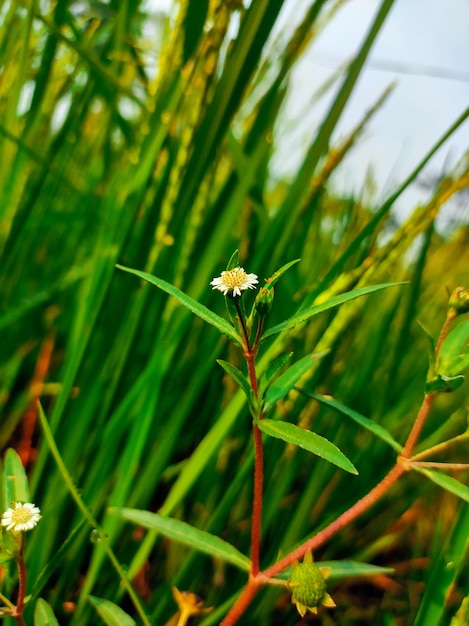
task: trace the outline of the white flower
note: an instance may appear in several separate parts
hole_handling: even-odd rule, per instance
[[[244,269],[240,267],[236,267],[236,268],[222,272],[220,277],[214,278],[210,283],[214,289],[221,291],[226,296],[227,294],[232,292],[232,296],[242,296],[241,291],[248,289],[255,289],[258,282],[258,276],[252,273],[247,274]]]
[[[14,502],[13,508],[9,508],[3,513],[1,523],[9,531],[19,532],[33,529],[37,524],[41,518],[40,509],[31,503]]]

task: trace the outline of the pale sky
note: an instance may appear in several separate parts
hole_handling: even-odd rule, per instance
[[[397,86],[385,105],[375,116],[361,140],[341,166],[332,183],[340,191],[360,194],[368,170],[372,171],[377,183],[377,201],[382,200],[401,183],[430,148],[469,105],[469,0],[396,0],[374,45],[365,68],[337,128],[333,140],[345,137],[390,82],[397,80]],[[278,156],[273,162],[273,172],[287,176],[296,170],[335,92],[335,87],[315,104],[311,104],[315,91],[357,51],[382,0],[344,0],[341,7],[305,53],[292,75],[289,96],[282,123],[277,134]],[[431,161],[421,178],[427,180],[440,175],[469,151],[469,119],[464,124]],[[285,5],[276,29],[276,35],[286,40],[312,0],[289,0]],[[396,204],[399,213],[406,214],[415,204],[428,196],[429,191],[415,185]],[[147,0],[146,7],[151,11],[175,9],[175,0]],[[469,206],[456,208],[469,220]],[[248,0],[265,3],[270,0]]]
[[[469,0],[396,0],[370,55],[369,60],[339,124],[335,138],[345,137],[388,84],[394,79],[398,81],[397,87],[383,108],[376,114],[359,144],[344,163],[334,181],[339,189],[360,193],[368,167],[372,169],[378,184],[378,199],[382,199],[406,177],[428,150],[469,105]],[[334,91],[314,106],[308,107],[312,93],[358,49],[381,2],[374,0],[348,0],[314,41],[293,75],[291,93],[286,112],[285,146],[288,154],[296,153],[299,158],[321,120]],[[448,164],[456,163],[469,149],[469,119],[431,161],[426,172],[437,177]],[[405,213],[417,200],[426,198],[425,190],[416,186],[400,200],[398,208]],[[293,158],[289,163],[282,159],[276,167],[286,170],[295,166]],[[304,4],[303,0],[290,0],[298,6]],[[467,207],[464,214],[469,217]]]

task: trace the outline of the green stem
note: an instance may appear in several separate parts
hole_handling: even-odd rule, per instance
[[[447,450],[450,447],[457,443],[465,441],[469,438],[469,431],[435,445],[422,451],[417,454],[412,456],[410,460],[413,462],[426,458],[431,455],[437,454]]]
[[[82,499],[76,486],[64,463],[56,444],[51,430],[41,405],[42,404],[38,403],[38,411],[40,423],[50,450],[53,456],[64,481],[72,497],[91,527],[95,529],[102,545],[124,586],[133,603],[135,608],[141,619],[144,626],[151,626],[151,624],[138,595],[132,585],[126,573],[119,562],[110,545],[107,534],[94,517]]]

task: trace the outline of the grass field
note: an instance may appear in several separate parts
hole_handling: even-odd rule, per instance
[[[171,589],[195,592],[212,611],[195,617],[194,624],[219,624],[246,583],[247,573],[240,567],[123,518],[121,508],[153,511],[219,536],[248,558],[251,547],[253,468],[252,420],[246,397],[216,359],[221,359],[246,372],[242,351],[171,294],[117,268],[116,264],[156,276],[228,321],[231,301],[210,286],[238,249],[240,266],[259,277],[259,287],[284,264],[299,259],[276,281],[274,305],[265,320],[264,333],[296,314],[349,291],[387,283],[401,283],[331,308],[261,343],[257,364],[259,374],[280,354],[292,352],[291,364],[317,352],[322,355],[273,405],[269,417],[309,429],[335,444],[359,471],[355,476],[286,441],[265,436],[261,568],[266,568],[331,522],[373,488],[396,461],[396,449],[329,403],[331,398],[381,427],[402,446],[424,399],[428,365],[428,333],[436,339],[446,318],[449,294],[459,286],[469,288],[468,158],[440,179],[426,205],[413,207],[401,224],[394,219],[393,206],[469,114],[467,109],[384,201],[337,195],[329,181],[388,95],[363,105],[363,120],[338,144],[333,135],[393,1],[382,0],[356,58],[335,78],[336,95],[295,175],[288,181],[273,180],[270,168],[292,68],[340,2],[315,0],[285,44],[270,37],[285,0],[254,1],[246,9],[240,0],[183,0],[153,22],[150,39],[145,5],[137,0],[105,3],[29,2],[1,4],[0,183],[0,388],[2,449],[15,448],[28,475],[31,501],[41,508],[41,523],[25,537],[28,599],[23,617],[4,617],[4,624],[142,624],[185,626]],[[327,587],[337,606],[300,619],[287,588],[273,587],[259,593],[238,623],[263,626],[298,624],[400,626],[460,626],[467,623],[459,607],[469,592],[467,534],[469,523],[467,466],[439,472],[457,480],[460,487],[443,488],[417,471],[407,473],[380,501],[314,552],[315,562],[334,561]],[[468,381],[449,393],[437,393],[415,452],[449,441],[430,460],[463,465],[468,460]],[[8,530],[3,529],[2,597],[16,598],[17,571]],[[10,452],[5,457],[4,509],[10,505],[12,471],[20,484],[21,472]],[[460,209],[449,229],[435,227],[438,216],[451,203]],[[241,299],[248,311],[258,291],[246,290]],[[454,325],[468,325],[463,313]]]

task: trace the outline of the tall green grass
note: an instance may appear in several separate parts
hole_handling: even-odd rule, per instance
[[[271,33],[287,3],[283,0],[253,1],[247,9],[238,0],[181,0],[169,16],[160,16],[150,39],[145,36],[146,6],[138,0],[74,6],[62,0],[54,3],[3,3],[1,43],[0,201],[1,363],[2,447],[16,446],[28,465],[34,502],[42,508],[43,520],[28,538],[27,567],[31,590],[50,602],[60,622],[79,626],[102,623],[88,600],[90,594],[121,603],[129,612],[133,610],[103,549],[72,499],[35,419],[35,399],[40,395],[57,447],[86,505],[102,525],[118,557],[134,581],[154,624],[163,624],[176,612],[170,585],[197,592],[209,606],[222,607],[242,586],[245,578],[236,570],[155,536],[145,536],[106,511],[111,506],[150,508],[219,534],[248,554],[252,461],[248,407],[214,360],[240,358],[208,327],[162,293],[116,269],[116,263],[155,273],[223,316],[223,300],[208,287],[236,248],[246,269],[266,278],[284,262],[302,258],[279,285],[270,323],[278,323],[299,308],[357,286],[407,280],[409,285],[345,305],[266,348],[270,357],[291,349],[297,358],[316,349],[330,352],[303,387],[333,396],[381,424],[402,441],[422,396],[426,367],[426,343],[418,321],[435,334],[445,315],[446,290],[468,281],[467,223],[445,237],[433,227],[440,208],[469,183],[468,162],[464,161],[441,181],[427,205],[415,208],[397,228],[391,216],[394,203],[416,179],[428,161],[469,115],[467,110],[380,206],[366,206],[355,197],[337,198],[328,182],[380,104],[364,103],[364,120],[340,146],[332,137],[393,2],[382,0],[357,56],[337,79],[340,87],[297,172],[286,185],[272,180],[269,169],[291,70],[336,2],[312,1],[285,46],[276,45]],[[362,583],[345,579],[336,589],[336,616],[321,614],[322,623],[413,624],[429,624],[428,593],[440,588],[437,612],[450,617],[469,590],[463,549],[454,553],[467,511],[422,477],[414,477],[380,507],[329,544],[317,559],[348,558],[395,566],[396,577]],[[267,446],[263,550],[265,565],[326,523],[369,489],[391,460],[387,447],[325,407],[293,391],[277,410],[336,442],[359,469],[359,477],[344,476],[325,463],[273,441]],[[439,401],[425,436],[440,428],[453,435],[466,429],[467,384]],[[295,623],[294,611],[278,593],[268,592],[253,605],[247,624]],[[438,586],[439,546],[445,544],[454,561],[454,585]],[[428,592],[419,610],[423,579],[428,581]],[[40,574],[55,555],[46,579]],[[204,623],[217,623],[214,612]]]

